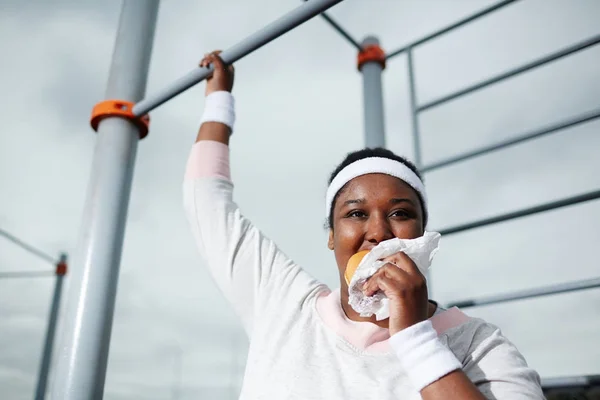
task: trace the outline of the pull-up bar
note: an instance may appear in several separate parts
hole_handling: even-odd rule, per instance
[[[277,38],[335,5],[344,0],[313,0],[306,2],[232,47],[224,51],[220,55],[225,64],[231,64],[235,62]],[[176,81],[170,86],[164,89],[152,97],[142,100],[133,107],[133,114],[138,117],[145,114],[198,83],[207,78],[212,73],[212,65],[208,68],[196,68]]]

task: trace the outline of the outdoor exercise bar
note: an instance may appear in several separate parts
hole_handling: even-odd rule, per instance
[[[303,23],[318,15],[322,12],[344,0],[312,0],[306,2],[260,30],[256,32],[237,44],[221,53],[221,58],[225,64],[231,64],[235,62]],[[212,66],[208,68],[195,68],[187,74],[176,81],[171,85],[154,95],[137,103],[133,108],[133,114],[138,117],[145,114],[186,90],[210,76],[212,70]]]

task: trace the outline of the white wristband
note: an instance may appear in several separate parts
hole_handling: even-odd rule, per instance
[[[449,373],[462,368],[461,364],[451,350],[440,341],[435,330],[432,325],[431,321],[426,320],[403,330],[393,335],[389,340],[391,345],[400,361],[402,366],[411,382],[419,392],[428,385],[438,380]]]
[[[230,92],[224,91],[217,91],[206,96],[204,112],[201,119],[201,124],[205,122],[218,122],[227,125],[232,132],[235,121],[235,103],[234,98]]]

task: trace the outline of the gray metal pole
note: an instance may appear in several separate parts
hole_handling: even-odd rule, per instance
[[[58,400],[79,400],[102,399],[103,393],[122,247],[139,132],[133,123],[122,118],[110,117],[101,121],[97,131],[97,139],[78,246],[74,259],[74,266],[69,289],[60,348],[52,390],[52,398]],[[137,101],[144,97],[159,0],[124,0],[122,8],[105,98],[129,101]]]
[[[67,256],[63,254],[57,264],[55,273],[56,277],[53,297],[51,305],[45,340],[38,378],[35,397],[36,400],[44,400],[45,396],[52,355],[60,305],[62,294],[63,281],[67,271]]]
[[[407,65],[409,81],[410,108],[412,125],[414,162],[417,168],[421,170],[422,164],[422,153],[420,141],[420,134],[419,121],[416,90],[416,86],[414,74],[413,49],[409,48],[407,51]]]
[[[382,78],[382,72],[384,68],[382,64],[385,60],[385,54],[382,60],[371,60],[359,65],[363,78],[364,125],[365,133],[365,145],[370,148],[379,147],[385,147],[385,128],[383,99]],[[379,46],[379,40],[373,36],[367,36],[362,43],[362,48],[365,49],[369,46]]]
[[[344,0],[310,0],[258,31],[248,37],[231,48],[226,50],[221,53],[221,57],[225,64],[231,64],[270,42],[275,39]],[[212,71],[212,66],[209,68],[195,68],[187,74],[176,81],[171,85],[155,95],[141,101],[133,107],[133,113],[137,116],[142,116],[157,107],[208,77]]]

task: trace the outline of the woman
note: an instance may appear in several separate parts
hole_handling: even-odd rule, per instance
[[[362,290],[366,296],[382,291],[389,300],[389,319],[362,318],[348,303],[348,290],[344,273],[349,258],[358,251],[371,249],[379,243],[392,238],[410,239],[422,236],[427,222],[426,196],[416,167],[385,149],[366,149],[349,155],[331,176],[327,203],[329,231],[328,247],[334,252],[340,275],[340,289],[332,291],[314,279],[285,255],[244,216],[232,199],[233,184],[230,179],[228,145],[235,117],[233,97],[230,93],[233,85],[233,67],[224,67],[217,51],[204,57],[200,66],[214,65],[214,73],[207,82],[205,110],[198,136],[189,158],[184,186],[185,206],[196,242],[216,282],[239,316],[250,339],[250,345],[241,399],[391,399],[459,400],[476,399],[519,400],[544,398],[537,373],[530,368],[514,346],[493,326],[479,319],[469,318],[455,309],[447,312],[428,300],[426,280],[409,257],[400,252],[384,260],[389,262],[369,279]]]

